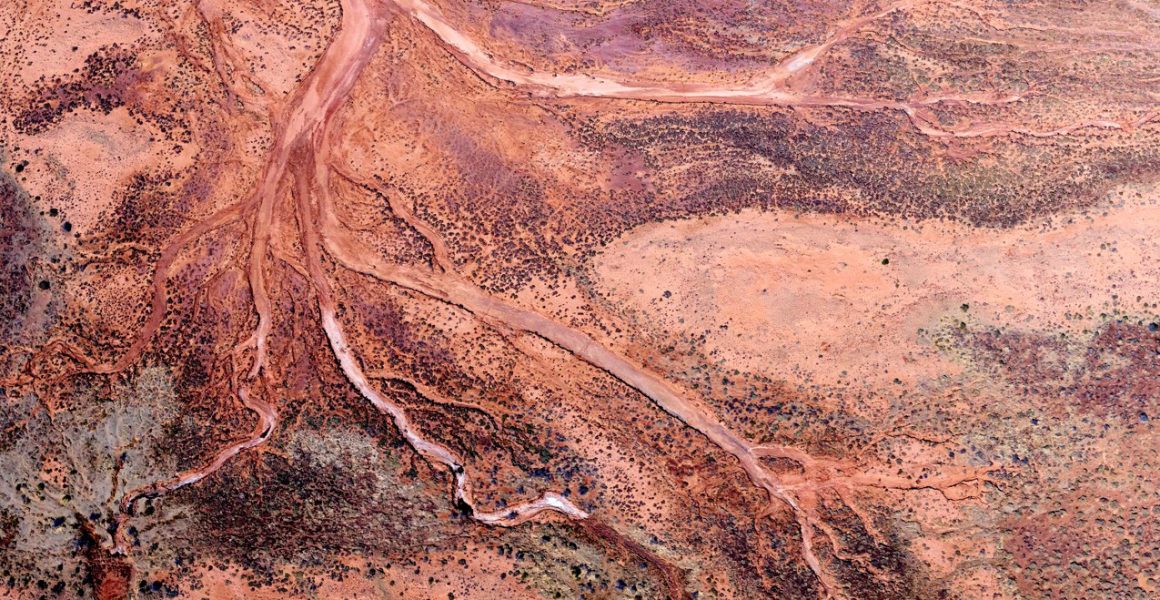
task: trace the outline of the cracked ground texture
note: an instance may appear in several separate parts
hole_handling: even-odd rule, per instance
[[[1104,2],[545,0],[18,0],[0,5],[0,307],[0,596],[15,598],[1151,598],[1160,593],[1160,441],[1152,423],[1160,411],[1160,186],[1160,6],[1147,0]]]

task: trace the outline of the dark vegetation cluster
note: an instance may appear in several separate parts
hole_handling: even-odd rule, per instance
[[[533,278],[551,278],[560,273],[564,249],[554,237],[545,234],[552,229],[551,210],[547,203],[549,190],[531,174],[501,162],[497,157],[491,157],[491,161],[469,166],[470,173],[480,169],[489,174],[485,179],[468,176],[461,178],[462,184],[449,188],[441,198],[432,198],[425,194],[415,195],[416,215],[442,232],[447,242],[465,264],[469,260],[477,271],[476,275],[489,291],[512,293],[521,289]]]
[[[1055,511],[1009,520],[1005,546],[1012,555],[1014,581],[1024,595],[1050,595],[1059,597],[1150,598],[1160,572],[1160,555],[1156,551],[1160,538],[1155,526],[1160,512],[1154,499],[1155,487],[1147,491],[1153,495],[1152,505],[1134,505],[1125,495],[1104,491],[1081,492],[1054,504]]]
[[[815,43],[827,33],[826,28],[834,19],[832,12],[846,9],[819,3],[791,5],[768,1],[703,3],[674,1],[651,3],[628,18],[633,36],[686,55],[686,60],[699,67],[709,69],[761,68],[784,58],[786,47]]]
[[[118,190],[116,206],[107,230],[110,241],[143,244],[153,243],[159,245],[187,222],[187,214],[191,207],[190,199],[197,196],[198,191],[209,191],[196,189],[174,190],[174,182],[182,183],[178,175],[168,172],[135,173],[125,185]],[[199,183],[206,184],[201,176],[184,183],[185,188],[194,188]]]
[[[968,330],[962,334],[965,344],[984,367],[1000,373],[1025,394],[1048,398],[1085,413],[1116,419],[1122,423],[1148,422],[1160,412],[1160,332],[1149,322],[1119,318],[1104,322],[1087,340],[1075,340],[1027,332],[992,329]]]
[[[580,140],[604,151],[621,148],[642,155],[656,174],[656,185],[665,201],[646,193],[616,199],[620,211],[586,214],[598,244],[631,226],[662,219],[732,213],[745,208],[781,209],[917,219],[954,219],[985,227],[1007,227],[1064,210],[1087,207],[1118,181],[1146,179],[1160,167],[1160,154],[1153,145],[1126,140],[1096,148],[1074,144],[996,141],[996,150],[970,158],[952,159],[941,153],[942,142],[916,135],[903,117],[887,113],[852,113],[840,116],[842,126],[816,125],[781,113],[733,110],[703,110],[695,113],[582,124],[576,129]],[[683,171],[689,175],[670,179],[663,175],[665,169],[680,164],[705,165]],[[774,172],[758,167],[758,162],[773,165]],[[1005,158],[1000,162],[990,157],[997,153]],[[1027,151],[1024,144],[1034,145],[1035,152]]]
[[[13,119],[13,126],[22,133],[29,134],[42,133],[70,113],[82,109],[108,114],[114,109],[124,105],[143,76],[136,67],[137,57],[133,52],[115,44],[86,57],[83,71],[66,77],[57,76],[48,82],[43,82],[33,91],[25,109]]]
[[[409,476],[391,463],[369,464],[349,455],[338,454],[337,459],[322,460],[295,452],[289,460],[271,453],[262,454],[255,476],[248,476],[232,467],[203,487],[189,490],[187,496],[197,508],[198,547],[244,568],[254,587],[271,586],[281,591],[303,592],[280,566],[289,563],[305,568],[332,569],[341,555],[354,554],[398,559],[413,556],[416,550],[428,546],[445,546],[457,536],[459,527],[439,515],[444,505],[440,489],[429,489],[414,475]],[[388,456],[395,452],[384,443],[382,450]],[[342,435],[323,428],[320,435]]]

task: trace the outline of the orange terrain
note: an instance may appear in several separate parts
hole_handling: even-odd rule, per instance
[[[21,0],[1,6],[0,179],[0,596],[14,598],[834,598],[1155,598],[1160,591],[1160,255],[1160,6],[1149,0],[1107,2],[619,0]]]

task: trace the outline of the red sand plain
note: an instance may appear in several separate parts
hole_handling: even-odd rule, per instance
[[[511,0],[496,2],[429,0],[21,0],[0,5],[0,221],[0,595],[15,598],[1152,598],[1158,591],[1160,320],[1160,203],[1160,7],[1145,0],[1106,2]]]

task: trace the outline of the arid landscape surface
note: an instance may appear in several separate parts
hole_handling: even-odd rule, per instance
[[[0,4],[0,515],[0,598],[408,598],[421,599],[628,598],[730,599],[1153,598],[1160,596],[1160,162],[1160,5],[1153,1],[852,0],[11,0]]]

